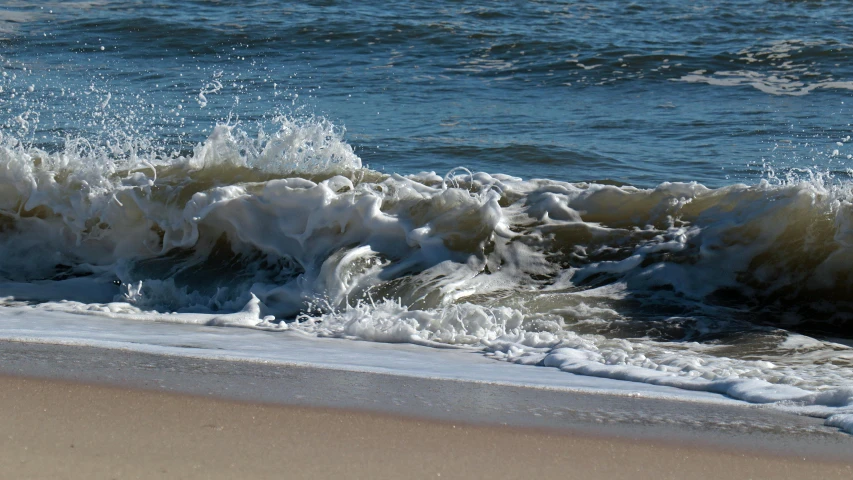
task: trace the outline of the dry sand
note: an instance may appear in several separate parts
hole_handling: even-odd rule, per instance
[[[853,479],[853,466],[763,454],[742,454],[659,443],[566,434],[511,427],[472,426],[333,409],[253,404],[193,396],[39,379],[0,377],[0,466],[3,478],[439,478],[588,478],[592,479],[773,478]]]

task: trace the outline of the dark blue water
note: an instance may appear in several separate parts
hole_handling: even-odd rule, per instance
[[[54,149],[70,135],[97,141],[120,132],[166,151],[186,152],[209,135],[216,123],[230,121],[251,132],[280,114],[324,116],[347,130],[347,139],[365,163],[377,171],[408,173],[433,170],[441,174],[457,166],[495,173],[573,181],[603,180],[648,187],[666,181],[696,181],[709,186],[757,182],[762,176],[800,166],[846,176],[850,117],[849,106],[853,76],[849,40],[853,7],[842,1],[719,1],[704,5],[683,1],[637,2],[496,2],[475,6],[449,1],[389,2],[374,7],[359,2],[129,1],[47,3],[8,1],[0,9],[0,59],[3,71],[0,110],[3,131],[47,149]]]

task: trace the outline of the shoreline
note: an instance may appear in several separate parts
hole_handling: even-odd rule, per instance
[[[0,467],[5,474],[17,478],[276,478],[287,477],[310,478],[514,478],[571,473],[576,478],[604,479],[729,478],[849,478],[853,471],[850,464],[764,454],[722,451],[688,446],[527,428],[473,425],[329,408],[260,404],[55,380],[0,377],[0,407],[9,414],[0,417]]]
[[[276,408],[309,408],[368,415],[382,415],[409,421],[465,424],[472,427],[534,430],[544,435],[573,435],[618,441],[653,443],[664,448],[692,448],[732,454],[751,454],[783,458],[794,456],[814,461],[851,463],[849,452],[853,450],[853,436],[823,425],[823,419],[800,416],[761,406],[705,403],[638,396],[566,391],[525,387],[311,367],[163,355],[103,348],[0,341],[0,379],[40,381],[144,393],[189,396],[193,398]]]

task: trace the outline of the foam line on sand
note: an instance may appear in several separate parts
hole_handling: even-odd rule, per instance
[[[40,379],[0,377],[0,407],[6,413],[0,417],[0,469],[11,478],[456,478],[516,478],[569,475],[573,478],[771,478],[851,478],[851,465],[769,455],[729,452],[617,438],[552,432],[533,429],[486,426],[408,418],[348,410],[245,403],[177,394]]]
[[[14,342],[0,342],[0,375],[54,380],[205,397],[256,404],[334,409],[482,426],[504,426],[543,430],[551,434],[566,434],[625,439],[645,443],[692,446],[741,453],[748,452],[802,457],[815,460],[850,462],[849,452],[853,451],[853,437],[823,425],[822,420],[755,406],[705,403],[618,395],[597,394],[453,380],[410,377],[336,369],[249,362],[240,362],[175,356],[102,348]]]

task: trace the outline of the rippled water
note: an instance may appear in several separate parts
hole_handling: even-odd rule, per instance
[[[852,66],[847,62],[850,8],[846,2],[726,1],[705,5],[673,1],[647,6],[614,1],[502,3],[476,7],[447,2],[389,3],[379,7],[347,2],[282,5],[278,2],[148,2],[104,1],[27,5],[28,1],[7,4],[1,25],[5,71],[18,76],[3,87],[24,94],[30,104],[42,102],[35,142],[49,144],[69,133],[102,134],[101,124],[113,116],[123,128],[152,133],[172,148],[204,140],[213,122],[234,114],[247,126],[293,104],[345,125],[357,153],[376,169],[409,174],[425,169],[441,173],[460,165],[482,170],[571,181],[608,180],[650,187],[662,181],[697,181],[709,186],[758,181],[768,163],[776,168],[815,165],[839,173],[845,172],[847,149],[835,145],[850,133],[847,105]],[[24,112],[22,101],[6,97],[4,103],[6,115]],[[197,96],[218,82],[222,85],[202,109]],[[102,118],[96,110],[106,93],[113,95]],[[38,88],[28,96],[23,90],[31,84]]]
[[[791,401],[835,409],[851,405],[853,258],[849,100],[853,86],[848,2],[655,2],[654,6],[613,1],[497,3],[475,7],[449,2],[392,2],[376,7],[354,2],[139,2],[106,0],[39,4],[12,1],[0,8],[0,278],[0,296],[7,306],[66,310],[124,318],[252,327],[387,342],[473,346],[500,360],[562,368],[566,371],[719,392],[751,401]]]

